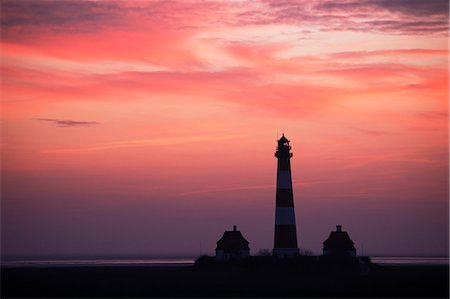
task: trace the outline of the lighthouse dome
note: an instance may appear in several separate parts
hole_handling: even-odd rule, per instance
[[[283,133],[282,137],[276,142],[280,143],[285,144],[283,143],[288,143],[290,142],[284,135]]]

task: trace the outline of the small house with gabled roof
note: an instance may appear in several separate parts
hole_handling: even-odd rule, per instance
[[[323,256],[340,257],[356,257],[356,249],[353,242],[350,238],[347,232],[342,231],[342,225],[336,225],[336,231],[331,232],[329,237],[323,243]]]
[[[232,231],[225,231],[221,239],[217,242],[216,255],[216,260],[223,262],[233,260],[238,260],[249,256],[250,250],[248,245],[249,243],[243,236],[240,231],[237,230],[235,225]]]

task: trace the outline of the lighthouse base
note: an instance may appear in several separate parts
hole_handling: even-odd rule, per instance
[[[274,257],[281,259],[286,258],[290,258],[294,257],[299,256],[299,249],[297,248],[274,248],[272,253]]]

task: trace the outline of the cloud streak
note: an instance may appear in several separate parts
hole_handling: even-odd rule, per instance
[[[63,120],[47,118],[36,118],[35,120],[50,122],[59,127],[69,127],[88,126],[96,125],[100,124],[99,122],[91,121],[87,121],[67,120]]]
[[[448,27],[448,0],[433,0],[429,1],[411,0],[406,1],[368,0],[312,1],[308,0],[288,1],[264,0],[239,3],[222,1],[172,1],[168,2],[162,1],[60,1],[50,0],[46,1],[26,0],[19,1],[7,0],[2,2],[2,23],[4,38],[8,39],[19,40],[39,32],[51,32],[55,34],[74,34],[94,32],[104,32],[126,28],[138,31],[142,30],[150,32],[160,27],[187,32],[191,32],[207,28],[230,28],[245,26],[263,26],[277,24],[291,24],[308,28],[315,27],[327,31],[372,31],[399,34],[446,34]],[[142,20],[140,24],[135,23],[137,19]]]
[[[190,143],[199,142],[211,142],[223,140],[233,139],[241,137],[241,135],[229,135],[225,136],[187,136],[183,137],[161,138],[147,139],[131,140],[111,142],[95,144],[82,147],[73,148],[69,148],[51,149],[41,151],[42,153],[49,154],[79,153],[86,152],[91,152],[123,148],[128,148],[154,145],[155,146],[169,145]]]
[[[330,1],[281,1],[269,0],[265,2],[272,8],[272,13],[278,22],[282,22],[298,24],[307,24],[319,26],[322,30],[343,31],[347,30],[352,31],[369,31],[412,35],[435,34],[446,35],[448,30],[448,1],[444,0],[420,1],[421,0],[404,1],[368,0],[354,1],[350,0]]]
[[[321,1],[316,7],[323,10],[328,11],[340,12],[345,11],[370,12],[374,9],[376,9],[383,11],[388,11],[394,13],[400,13],[407,16],[429,17],[430,16],[447,16],[449,5],[448,1],[444,0],[431,0],[427,1],[415,0],[409,0],[405,1],[401,0],[364,0],[356,1],[343,0],[339,1]]]

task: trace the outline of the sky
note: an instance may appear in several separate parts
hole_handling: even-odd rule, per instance
[[[448,109],[448,0],[347,0],[329,1],[307,0],[106,1],[68,0],[2,0],[1,5],[1,196],[1,255],[155,255],[163,256],[213,254],[218,239],[235,224],[249,242],[252,254],[273,247],[275,208],[276,162],[274,155],[277,138],[284,132],[292,147],[291,166],[299,248],[321,254],[322,243],[339,223],[354,241],[358,255],[448,255],[449,230]]]

